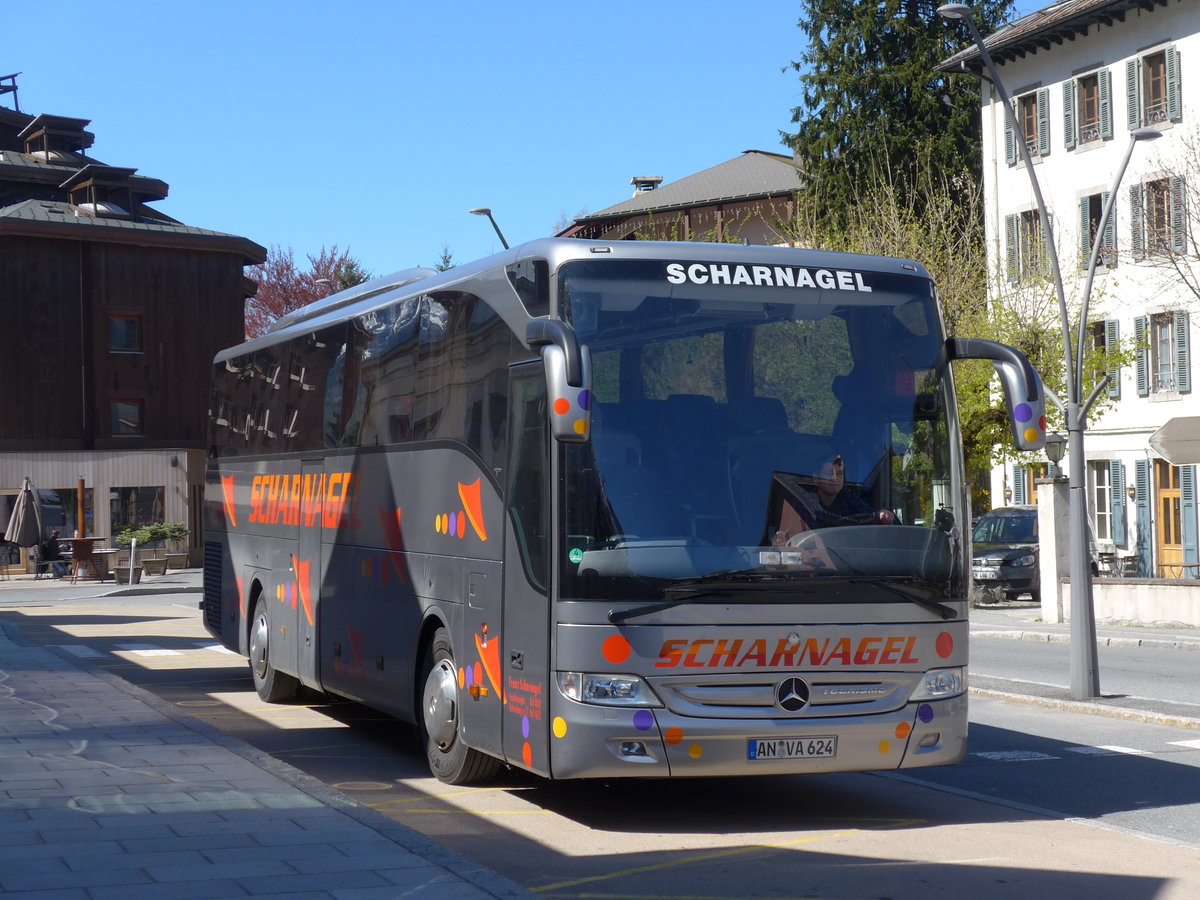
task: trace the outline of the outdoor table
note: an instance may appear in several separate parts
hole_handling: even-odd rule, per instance
[[[85,537],[78,537],[60,538],[60,540],[71,546],[72,583],[74,583],[89,565],[98,580],[103,581],[105,573],[101,572],[95,553],[96,544],[105,541],[106,538],[98,536],[89,536]]]

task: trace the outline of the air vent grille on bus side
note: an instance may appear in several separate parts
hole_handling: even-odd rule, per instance
[[[204,578],[202,608],[205,626],[220,634],[222,627],[222,606],[221,585],[222,565],[221,544],[214,542],[206,542],[204,556]]]

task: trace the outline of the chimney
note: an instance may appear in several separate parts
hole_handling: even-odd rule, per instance
[[[630,184],[634,186],[634,196],[642,192],[652,191],[659,187],[663,180],[663,176],[636,176],[631,179]]]

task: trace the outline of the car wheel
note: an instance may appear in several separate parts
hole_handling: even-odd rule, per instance
[[[460,731],[458,677],[449,635],[445,628],[438,627],[426,649],[420,721],[421,733],[430,770],[439,780],[449,784],[462,785],[475,783],[492,778],[501,767],[501,761],[467,746],[462,739]]]
[[[267,603],[260,597],[255,603],[248,640],[249,650],[249,664],[256,692],[263,701],[273,703],[283,702],[293,699],[299,691],[299,680],[293,676],[280,672],[272,665],[270,648],[272,632]]]

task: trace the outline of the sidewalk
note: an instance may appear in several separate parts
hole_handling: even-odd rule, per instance
[[[17,898],[225,898],[245,896],[354,898],[434,897],[461,900],[532,897],[513,882],[474,864],[263,753],[173,709],[153,695],[102,670],[24,643],[13,628],[0,622],[0,895]],[[184,570],[139,586],[16,579],[0,582],[0,602],[33,602],[111,596],[119,592],[199,591],[200,570]]]

